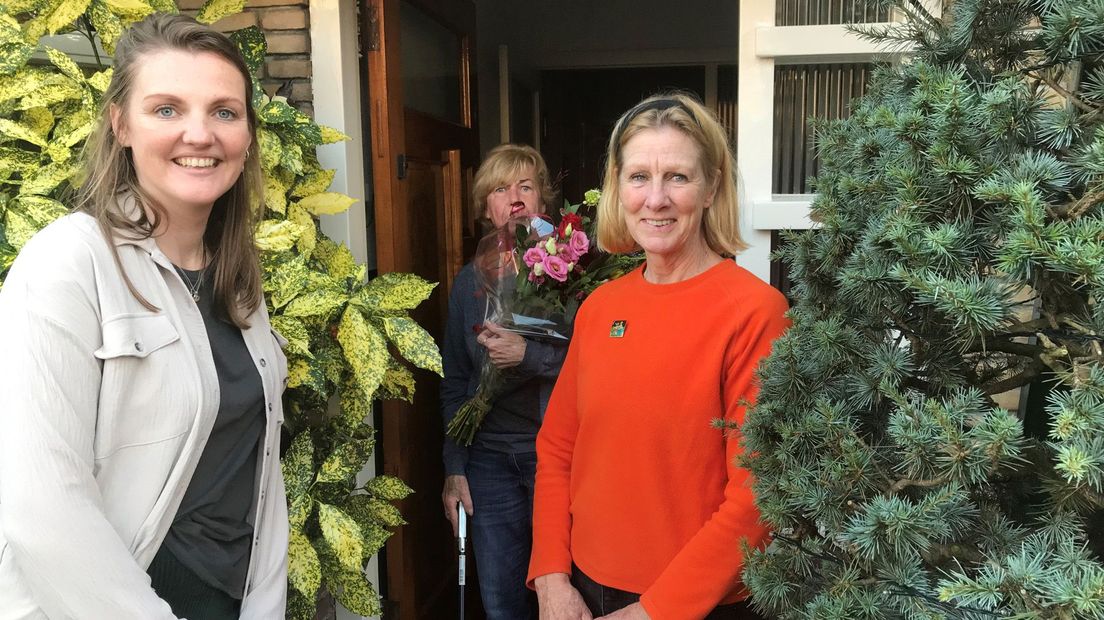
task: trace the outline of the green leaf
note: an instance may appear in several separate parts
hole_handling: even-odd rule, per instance
[[[20,122],[44,138],[48,137],[50,130],[54,127],[55,118],[48,108],[41,107],[24,110],[20,117]]]
[[[260,249],[266,251],[282,251],[290,249],[298,238],[301,231],[300,226],[293,222],[285,220],[264,220],[258,225],[255,237],[256,246]],[[4,130],[0,125],[0,131]]]
[[[230,39],[237,45],[251,72],[256,74],[263,65],[267,50],[267,42],[263,32],[258,26],[251,26],[229,33]]]
[[[379,475],[368,482],[365,487],[365,490],[374,496],[387,501],[394,501],[404,499],[414,491],[400,479],[396,477],[387,475]]]
[[[22,68],[13,74],[0,77],[0,103],[21,98],[35,91],[51,80],[54,74],[39,68]],[[0,57],[4,56],[1,48],[0,50]],[[0,61],[1,66],[4,61]]]
[[[304,356],[309,358],[313,356],[309,349],[310,335],[303,322],[295,318],[281,315],[271,317],[272,327],[288,341],[286,351],[291,354]]]
[[[362,565],[364,541],[360,529],[354,520],[342,510],[330,504],[318,502],[319,521],[322,531],[323,537],[338,561],[343,567],[350,570],[359,571]]]
[[[22,140],[41,147],[45,147],[47,143],[45,139],[31,128],[25,126],[6,118],[0,118],[0,135],[18,140]]]
[[[319,194],[325,192],[331,185],[337,170],[329,169],[319,169],[300,178],[291,193],[291,197],[301,198],[315,194]]]
[[[413,403],[415,388],[415,378],[409,369],[392,359],[387,371],[381,384],[379,397],[385,399],[398,399]]]
[[[207,0],[202,7],[196,16],[196,20],[201,23],[207,24],[211,24],[225,17],[239,13],[245,8],[245,0]]]
[[[45,49],[47,56],[53,65],[57,67],[64,75],[78,82],[85,80],[84,74],[76,62],[71,59],[68,55],[56,49],[47,46]]]
[[[416,366],[436,373],[443,376],[442,363],[440,353],[431,335],[413,320],[407,317],[383,317],[383,323],[386,335],[399,351],[402,356]]]
[[[17,105],[18,109],[27,109],[37,107],[49,106],[66,101],[74,100],[79,101],[83,99],[85,91],[80,85],[69,78],[61,75],[56,75],[40,87],[23,97]]]
[[[53,163],[38,169],[27,179],[23,183],[20,188],[20,195],[36,194],[41,195],[49,195],[60,185],[72,177],[80,168],[76,162],[64,162],[62,163]]]
[[[268,295],[268,299],[275,310],[281,308],[304,291],[309,279],[309,272],[304,257],[297,256],[283,263],[266,278],[264,288]]]
[[[341,409],[341,424],[350,433],[363,426],[372,414],[372,399],[365,397],[363,392],[354,384],[344,385],[340,395]]]
[[[318,234],[316,222],[312,216],[297,204],[291,206],[289,213],[289,220],[297,223],[300,227],[301,233],[297,241],[297,248],[300,254],[309,259],[317,242]]]
[[[148,0],[150,5],[157,11],[160,12],[175,14],[179,12],[174,0]]]
[[[398,527],[406,523],[398,509],[387,501],[367,495],[353,495],[345,505],[346,511],[356,519],[358,523],[376,523],[386,527]]]
[[[263,123],[280,125],[285,124],[293,124],[296,118],[296,110],[289,105],[283,99],[271,99],[258,113],[258,120]]]
[[[357,383],[366,399],[371,399],[378,388],[386,371],[389,357],[386,342],[378,330],[367,322],[359,310],[350,306],[344,311],[338,331],[338,339],[346,358],[353,369]]]
[[[68,208],[56,200],[36,195],[21,195],[14,200],[9,208],[9,213],[14,211],[22,214],[35,224],[38,228],[42,228],[68,212]]]
[[[374,617],[382,615],[382,610],[379,597],[360,569],[355,571],[341,571],[337,577],[337,582],[341,587],[336,593],[337,598],[345,608],[357,615],[369,617]]]
[[[324,259],[324,265],[329,275],[339,281],[343,281],[349,278],[354,278],[359,282],[363,276],[363,265],[358,264],[347,247],[342,243]]]
[[[262,167],[266,173],[271,173],[279,165],[283,148],[282,141],[276,133],[263,127],[259,127],[257,132],[260,145],[260,154]]]
[[[427,281],[419,276],[412,274],[391,272],[382,274],[368,283],[358,294],[360,299],[369,310],[376,310],[384,312],[412,310],[429,297],[436,285]]]
[[[354,204],[357,200],[345,195],[334,192],[325,192],[314,194],[301,199],[297,204],[312,214],[316,216],[337,214],[345,211]]]
[[[38,155],[32,152],[22,149],[7,147],[0,147],[0,176],[8,176],[13,172],[17,172],[21,174],[25,174],[39,167],[41,160]]]
[[[147,2],[143,0],[103,0],[111,11],[127,21],[137,21],[154,12],[155,9]]]
[[[300,531],[292,528],[289,535],[288,560],[288,578],[293,587],[309,600],[314,600],[322,580],[321,565],[317,552],[313,547],[307,537]]]
[[[52,143],[68,148],[76,145],[86,139],[95,127],[97,122],[89,109],[82,107],[77,112],[62,116],[54,127]]]
[[[54,34],[63,29],[69,27],[80,17],[84,14],[88,7],[91,0],[66,0],[55,5],[51,12],[43,16],[44,20],[43,24],[46,31],[50,34]]]
[[[293,499],[305,494],[314,480],[313,445],[309,431],[301,431],[293,440],[281,462],[282,471],[286,487],[286,493],[288,497]]]
[[[122,34],[124,27],[122,20],[105,4],[104,0],[93,0],[90,7],[89,17],[99,37],[104,48],[109,54],[113,54],[116,42]],[[98,87],[90,78],[89,82],[93,83],[93,87]],[[105,83],[105,88],[99,89],[102,93],[107,88]]]
[[[279,165],[296,175],[301,174],[303,170],[303,156],[302,147],[298,144],[284,141],[282,149],[279,154]]]
[[[339,309],[347,303],[349,297],[344,292],[327,289],[311,291],[297,297],[285,308],[284,315],[291,317],[329,317],[334,311]]]
[[[371,455],[375,441],[370,439],[348,441],[338,446],[324,462],[317,475],[318,482],[344,482],[361,471]]]
[[[329,144],[346,141],[350,139],[347,135],[333,128],[326,126],[320,126],[321,140],[321,144]]]

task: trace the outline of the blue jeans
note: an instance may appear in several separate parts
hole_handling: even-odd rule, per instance
[[[482,600],[487,620],[524,620],[536,618],[535,596],[525,585],[531,548],[532,530],[532,514],[536,458],[536,453],[508,454],[474,447],[468,452],[467,479],[475,513],[470,522],[470,531]]]

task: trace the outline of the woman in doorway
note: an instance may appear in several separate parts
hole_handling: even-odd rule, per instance
[[[104,96],[101,121],[87,145],[83,183],[75,193],[73,213],[48,226],[25,245],[0,293],[0,338],[5,344],[0,386],[5,402],[0,418],[0,604],[4,618],[274,619],[285,616],[288,521],[279,457],[279,430],[286,361],[266,313],[253,234],[255,206],[262,196],[260,163],[249,147],[257,141],[249,71],[233,41],[186,16],[155,14],[134,25],[117,43],[112,81]]]
[[[620,117],[611,138],[598,217],[598,246],[613,253],[643,250],[647,261],[641,268],[599,288],[584,303],[577,316],[572,342],[537,442],[538,462],[533,551],[528,580],[538,592],[542,619],[711,619],[756,617],[742,599],[740,539],[755,547],[766,540],[745,471],[733,463],[740,450],[738,434],[725,435],[710,424],[718,418],[738,426],[755,395],[754,370],[786,325],[783,295],[735,264],[733,256],[745,247],[739,235],[734,167],[724,131],[711,113],[692,97],[676,94],[649,98]]]
[[[534,616],[533,597],[524,584],[530,551],[533,490],[536,461],[534,442],[566,348],[525,338],[484,321],[485,301],[471,262],[458,273],[450,295],[448,316],[443,348],[444,379],[441,384],[442,413],[446,427],[462,404],[475,394],[484,358],[505,371],[508,383],[479,428],[471,447],[464,447],[446,435],[443,451],[446,477],[442,500],[455,535],[458,523],[457,502],[471,518],[471,534],[483,605],[489,620],[525,620]],[[513,217],[542,214],[554,197],[546,164],[540,154],[530,146],[507,144],[491,149],[474,178],[473,201],[497,229]]]

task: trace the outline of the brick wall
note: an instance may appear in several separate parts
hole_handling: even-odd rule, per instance
[[[219,30],[226,32],[256,25],[265,31],[268,47],[268,54],[262,74],[264,87],[270,96],[277,93],[287,96],[289,102],[301,110],[313,116],[313,95],[311,81],[310,41],[308,0],[247,0],[245,11],[216,22],[213,26]],[[203,4],[205,0],[177,0],[177,5],[183,12],[194,15]]]

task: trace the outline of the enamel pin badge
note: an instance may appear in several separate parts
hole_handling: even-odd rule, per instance
[[[627,322],[623,320],[617,320],[612,323],[610,331],[610,338],[622,338],[625,334]]]

